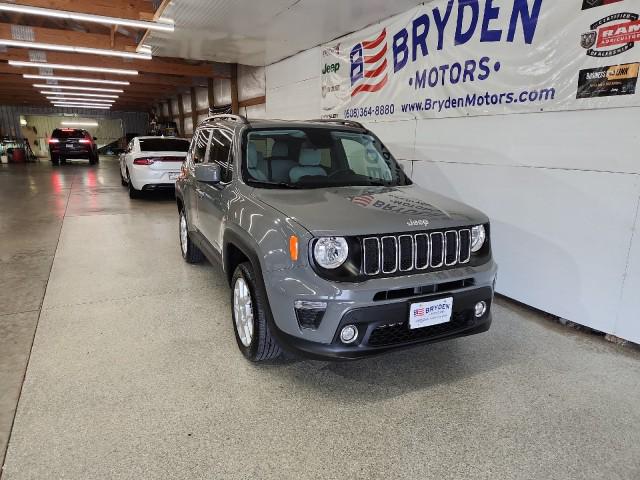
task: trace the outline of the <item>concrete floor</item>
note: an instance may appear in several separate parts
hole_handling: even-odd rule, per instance
[[[20,397],[1,480],[57,478],[76,479],[206,478],[211,479],[418,479],[639,479],[640,467],[640,353],[582,333],[569,330],[504,299],[496,302],[494,326],[489,333],[352,363],[292,361],[282,365],[252,365],[243,360],[235,345],[229,313],[229,291],[217,266],[188,266],[180,259],[176,212],[172,198],[162,197],[131,201],[121,186],[115,160],[105,158],[97,168],[79,164],[52,169],[48,164],[0,166],[0,450],[9,433],[16,401]],[[36,324],[37,331],[30,359],[29,354]]]

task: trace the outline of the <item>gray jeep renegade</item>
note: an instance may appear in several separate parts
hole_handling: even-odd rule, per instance
[[[251,362],[278,358],[283,350],[323,359],[352,359],[400,348],[484,332],[489,329],[497,267],[492,258],[487,217],[473,208],[415,186],[382,142],[358,122],[338,120],[289,121],[251,120],[231,115],[212,115],[198,126],[176,187],[181,251],[187,263],[201,262],[204,258],[221,263],[231,287],[231,317],[239,349]]]

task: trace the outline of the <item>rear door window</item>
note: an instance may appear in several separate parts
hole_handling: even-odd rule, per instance
[[[230,182],[232,178],[232,170],[230,157],[232,133],[230,131],[223,129],[213,129],[211,137],[211,147],[209,153],[209,162],[219,164],[221,171],[221,180],[224,184]]]
[[[193,142],[192,159],[193,163],[203,163],[205,160],[208,145],[211,133],[211,129],[202,129],[197,132],[196,136]]]

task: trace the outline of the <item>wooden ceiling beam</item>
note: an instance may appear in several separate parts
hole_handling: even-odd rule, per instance
[[[151,60],[133,60],[76,53],[52,52],[47,52],[46,56],[49,63],[60,64],[69,64],[83,66],[113,68],[135,70],[140,72],[193,77],[219,77],[214,72],[212,64],[203,63],[199,64],[191,64],[178,59],[155,57]],[[4,52],[0,52],[0,60],[30,61],[28,49],[9,48]]]
[[[67,11],[90,14],[137,20],[146,20],[155,14],[153,7],[152,2],[143,0],[93,0],[89,1],[67,0],[15,0],[16,4]]]
[[[133,53],[138,45],[126,36],[118,36],[113,38],[113,47],[111,40],[110,35],[106,34],[102,35],[98,34],[48,28],[34,27],[30,27],[34,35],[33,41],[38,42],[66,46],[76,46],[101,49],[125,51]],[[12,40],[12,24],[0,23],[0,39]]]
[[[124,80],[128,81],[132,84],[146,84],[169,85],[177,87],[184,87],[199,86],[206,87],[208,84],[207,78],[201,77],[183,77],[172,75],[168,75],[148,73],[141,73],[136,76],[118,76],[98,73],[65,71],[56,71],[53,76],[61,76],[87,78],[107,80]],[[18,68],[11,66],[4,62],[0,62],[0,74],[10,74],[22,77],[22,74],[34,74],[38,75],[40,73],[38,68]]]

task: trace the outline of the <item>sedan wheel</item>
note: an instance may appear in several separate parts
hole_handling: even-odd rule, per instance
[[[245,347],[249,347],[253,341],[254,323],[253,307],[249,288],[246,282],[243,278],[237,278],[234,287],[233,305],[236,329],[241,342]]]

